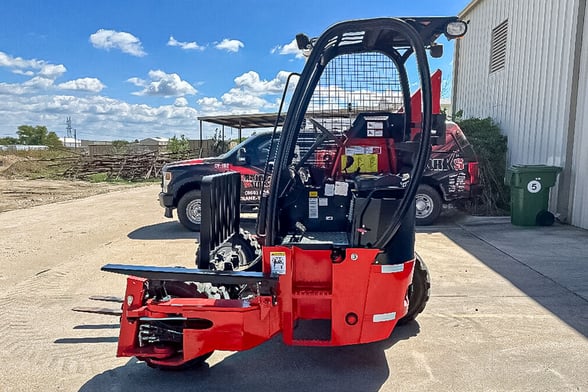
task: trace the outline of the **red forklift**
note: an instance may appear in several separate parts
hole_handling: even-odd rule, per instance
[[[297,35],[298,46],[309,56],[291,99],[279,138],[270,150],[255,234],[240,228],[240,174],[229,172],[204,177],[202,188],[203,211],[197,268],[165,267],[107,264],[101,270],[129,275],[123,300],[117,356],[134,357],[157,369],[179,369],[201,364],[216,350],[243,351],[264,343],[280,332],[286,345],[336,346],[360,344],[388,339],[396,324],[411,321],[423,310],[429,297],[430,280],[425,263],[415,253],[415,196],[433,144],[444,144],[445,117],[433,111],[427,49],[434,58],[442,55],[442,46],[434,41],[443,34],[450,40],[465,35],[467,24],[455,17],[406,17],[353,20],[336,24],[317,38]],[[419,84],[422,98],[416,107],[411,106],[411,88]],[[408,73],[407,63],[416,70]]]

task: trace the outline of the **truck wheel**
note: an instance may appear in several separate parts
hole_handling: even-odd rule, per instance
[[[415,262],[412,282],[410,286],[408,295],[409,299],[409,308],[407,313],[403,318],[399,320],[398,324],[405,324],[413,320],[423,311],[430,296],[430,277],[428,269],[426,265],[419,255],[415,253]]]
[[[419,185],[415,199],[416,211],[416,225],[424,226],[425,225],[431,225],[439,216],[441,212],[443,203],[440,194],[432,187],[425,184]]]
[[[183,195],[179,202],[177,207],[179,220],[183,226],[192,231],[199,231],[202,217],[202,211],[201,192],[198,190],[192,190]]]

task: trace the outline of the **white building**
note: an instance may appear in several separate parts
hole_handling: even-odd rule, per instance
[[[149,137],[151,138],[147,138],[140,140],[139,144],[152,146],[165,147],[169,143],[169,139],[168,138],[158,137]]]
[[[79,139],[77,139],[69,137],[64,137],[60,139],[65,147],[68,148],[80,148],[82,145],[82,141]]]
[[[557,213],[561,219],[579,227],[588,228],[588,178],[585,174],[588,169],[588,79],[588,24],[585,0],[472,0],[458,16],[470,23],[465,37],[456,43],[453,84],[453,110],[463,110],[465,117],[493,118],[508,137],[509,164],[545,164],[563,167],[563,171],[551,193],[550,210]]]

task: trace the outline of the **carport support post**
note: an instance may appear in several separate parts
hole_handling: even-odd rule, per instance
[[[203,142],[202,137],[203,137],[202,132],[202,120],[199,120],[199,157],[201,157],[202,151],[202,146]]]

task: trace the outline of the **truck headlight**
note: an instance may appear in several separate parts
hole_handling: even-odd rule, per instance
[[[167,171],[163,171],[162,176],[162,191],[165,193],[167,193],[168,187],[168,185],[172,179],[172,173]]]

